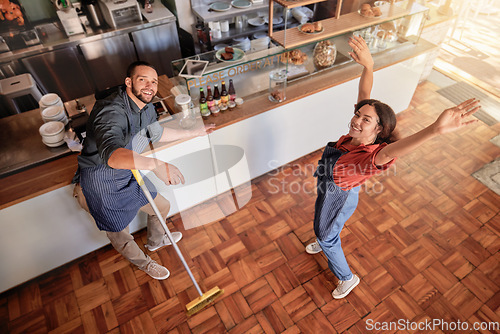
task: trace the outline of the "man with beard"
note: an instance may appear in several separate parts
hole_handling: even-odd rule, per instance
[[[150,251],[154,251],[164,246],[171,244],[159,220],[137,182],[130,169],[150,170],[167,185],[176,185],[185,181],[183,175],[175,166],[154,158],[144,157],[139,154],[152,142],[164,142],[206,134],[213,131],[213,125],[189,131],[169,129],[164,131],[163,127],[157,122],[155,109],[150,102],[157,93],[158,77],[156,70],[148,63],[138,60],[129,66],[124,86],[102,99],[96,101],[87,123],[86,136],[82,152],[78,158],[79,170],[74,181],[78,182],[74,193],[79,202],[93,217],[99,229],[105,231],[114,248],[133,264],[155,279],[166,279],[170,274],[168,270],[153,260],[141,250],[130,233],[128,226],[139,210],[148,213],[147,228],[148,243],[144,246]],[[171,205],[164,197],[151,191],[157,205],[164,218],[167,214]],[[174,241],[179,241],[182,237],[181,232],[173,232]],[[154,186],[146,180],[148,188],[154,190]]]

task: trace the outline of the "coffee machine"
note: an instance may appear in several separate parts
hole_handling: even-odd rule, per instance
[[[67,36],[70,36],[84,33],[84,30],[76,10],[72,5],[70,0],[52,0],[56,8],[56,13],[59,18]]]

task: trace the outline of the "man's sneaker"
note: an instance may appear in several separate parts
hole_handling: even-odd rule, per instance
[[[358,276],[357,275],[353,275],[353,276],[350,280],[346,281],[339,280],[338,284],[336,288],[332,293],[333,298],[338,299],[344,298],[345,297],[359,284],[360,280]]]
[[[156,279],[161,280],[165,279],[169,277],[170,273],[168,269],[160,265],[156,262],[152,259],[151,261],[145,269],[141,269],[153,278]]]
[[[316,254],[322,251],[322,249],[317,241],[316,241],[312,243],[311,243],[306,246],[306,252],[309,254]]]
[[[171,243],[169,239],[166,234],[165,234],[163,239],[162,239],[161,243],[155,246],[152,246],[148,244],[144,245],[146,246],[144,247],[150,251],[154,251],[162,247],[166,246],[171,245]],[[182,233],[180,232],[173,232],[171,233],[176,243],[178,243],[182,238]]]

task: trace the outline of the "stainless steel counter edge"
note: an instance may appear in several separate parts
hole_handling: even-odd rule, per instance
[[[175,15],[171,15],[162,19],[156,20],[152,22],[145,22],[141,24],[122,27],[115,29],[108,29],[103,32],[89,35],[84,35],[84,34],[72,36],[59,41],[45,44],[41,44],[14,51],[11,51],[0,54],[0,62],[6,62],[54,50],[60,49],[107,38],[149,28],[165,24],[176,21]]]

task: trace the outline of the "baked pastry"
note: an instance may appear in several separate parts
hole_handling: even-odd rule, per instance
[[[234,53],[234,49],[232,47],[226,46],[225,49],[225,53],[229,53],[232,54]]]
[[[307,33],[311,33],[315,31],[315,27],[314,24],[310,23],[306,23],[301,26],[301,31]]]
[[[314,28],[316,32],[320,32],[323,29],[322,24],[321,22],[315,22],[313,23],[314,27]]]
[[[281,59],[282,63],[284,63],[288,62],[294,65],[302,65],[307,59],[307,54],[306,54],[299,49],[296,49],[282,54]]]
[[[372,7],[371,9],[375,17],[381,16],[382,14],[381,9],[378,7]]]
[[[223,60],[229,60],[233,59],[233,55],[232,53],[224,52],[225,53],[221,53],[221,56]]]
[[[378,7],[372,7],[370,4],[366,3],[361,5],[359,13],[363,16],[368,17],[377,17],[382,15],[381,9]]]
[[[372,10],[370,9],[361,9],[360,14],[365,17],[373,17],[375,16]]]

